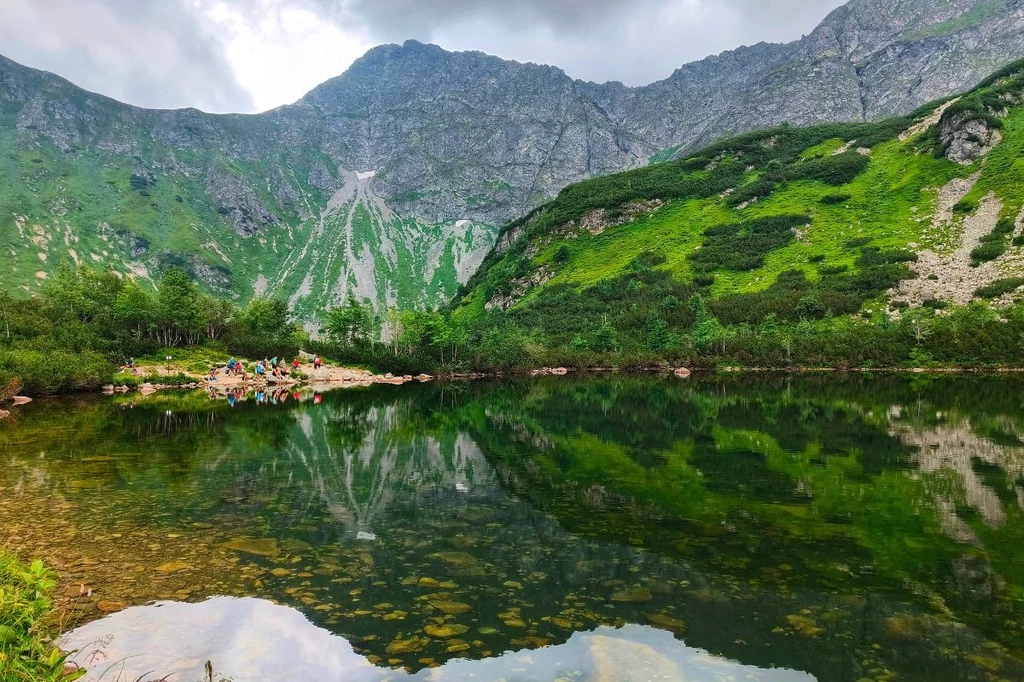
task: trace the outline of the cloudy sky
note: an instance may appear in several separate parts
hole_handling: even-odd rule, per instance
[[[601,82],[615,79],[634,86],[663,78],[684,63],[747,43],[797,40],[844,0],[0,0],[0,53],[23,64],[55,72],[84,87],[139,106],[158,107],[192,106],[209,111],[254,112],[293,102],[317,84],[341,73],[371,46],[413,38],[452,50],[479,50],[511,59],[557,65],[574,77]]]

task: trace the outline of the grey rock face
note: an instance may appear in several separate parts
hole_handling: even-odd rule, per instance
[[[987,154],[1001,141],[1002,136],[999,131],[990,127],[985,120],[959,115],[942,124],[940,135],[943,145],[946,149],[945,156],[954,162],[964,165],[968,165]]]
[[[244,182],[243,178],[213,166],[208,172],[206,182],[206,193],[218,204],[217,212],[229,220],[236,234],[245,237],[252,236],[277,223],[278,219],[262,202],[256,192]],[[297,195],[288,187],[296,200]]]

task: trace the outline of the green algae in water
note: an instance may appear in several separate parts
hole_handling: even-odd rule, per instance
[[[347,639],[367,661],[414,670],[456,658],[486,659],[504,651],[561,645],[575,634],[630,624],[651,625],[712,654],[754,666],[805,670],[819,679],[1024,680],[1024,560],[1018,550],[1024,540],[1024,417],[1016,399],[1024,385],[1018,377],[758,378],[745,379],[622,377],[371,388],[271,406],[211,399],[205,393],[131,400],[41,401],[20,411],[17,424],[0,426],[0,526],[62,560],[66,583],[95,587],[92,597],[67,597],[84,621],[102,615],[97,602],[139,604],[156,598],[198,602],[212,595],[260,596],[300,610],[313,622]]]

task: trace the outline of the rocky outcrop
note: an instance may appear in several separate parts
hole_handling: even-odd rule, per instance
[[[1002,135],[999,130],[994,128],[988,120],[965,113],[953,116],[941,123],[940,130],[940,137],[947,158],[962,165],[969,165],[988,154],[1002,139]]]
[[[562,231],[568,234],[575,230],[581,230],[592,236],[601,234],[608,229],[632,222],[640,217],[652,214],[665,203],[660,200],[651,200],[647,201],[634,201],[613,212],[603,209],[598,209],[586,214],[580,219],[578,227],[573,223],[564,227]]]
[[[485,305],[486,310],[500,310],[505,311],[511,308],[531,290],[548,282],[554,277],[555,271],[549,266],[542,266],[530,274],[511,280],[508,290],[495,293]]]
[[[264,204],[255,191],[240,177],[217,168],[211,168],[207,173],[206,192],[217,204],[217,213],[223,216],[230,224],[235,233],[243,237],[250,237],[278,224],[278,219]]]

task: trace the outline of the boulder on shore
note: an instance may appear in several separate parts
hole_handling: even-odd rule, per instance
[[[686,378],[691,376],[691,371],[686,368],[679,368],[674,371],[675,376],[682,378]]]
[[[33,399],[29,397],[23,396],[15,396],[11,398],[13,405],[17,406],[26,404],[31,403]]]

